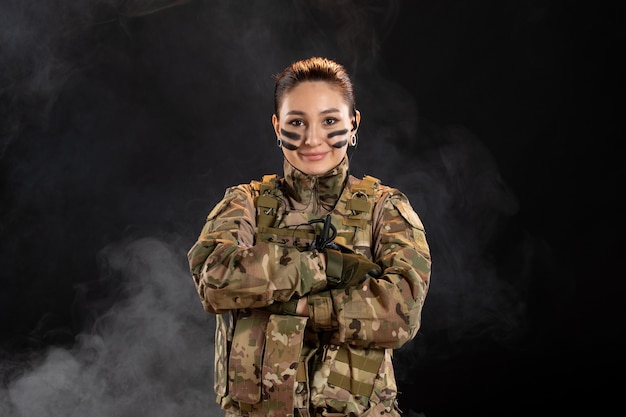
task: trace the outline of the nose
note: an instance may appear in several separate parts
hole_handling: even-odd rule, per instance
[[[306,133],[305,144],[312,147],[318,146],[322,141],[322,139],[320,135],[322,134],[321,129],[315,126],[311,126],[307,129]]]

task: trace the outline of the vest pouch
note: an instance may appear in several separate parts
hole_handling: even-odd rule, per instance
[[[349,344],[339,348],[335,357],[334,366],[331,367],[330,373],[328,379],[329,384],[346,389],[352,394],[356,396],[370,397],[374,386],[374,382],[381,365],[385,351],[379,350],[369,350],[353,348]]]
[[[344,345],[340,346],[329,345],[321,362],[317,364],[318,368],[314,370],[313,385],[311,389],[311,401],[313,406],[331,411],[360,415],[372,405],[370,401],[373,393],[375,381],[384,359],[385,351],[378,349],[365,349]]]
[[[263,407],[266,416],[279,417],[294,416],[294,396],[296,388],[298,370],[303,343],[306,324],[308,317],[271,314],[265,335],[265,351],[263,357],[262,376]]]
[[[261,374],[263,354],[266,339],[265,334],[270,315],[266,312],[254,309],[241,310],[236,323],[228,361],[228,371],[229,393],[232,399],[241,403],[254,404],[261,400]]]
[[[214,390],[219,398],[223,397],[227,394],[228,380],[228,356],[231,340],[232,342],[232,318],[231,313],[216,314],[215,343],[214,370]]]

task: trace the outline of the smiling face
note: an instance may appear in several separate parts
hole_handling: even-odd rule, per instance
[[[272,121],[276,135],[282,142],[283,153],[288,162],[301,171],[310,175],[322,175],[337,166],[345,156],[351,136],[357,132],[357,128],[360,122],[360,113],[356,110],[356,116],[352,116],[351,107],[339,90],[331,84],[323,81],[306,81],[298,84],[284,94],[279,110],[279,114],[273,114]]]

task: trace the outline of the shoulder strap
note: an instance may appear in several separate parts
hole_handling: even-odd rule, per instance
[[[279,178],[277,174],[270,174],[268,175],[264,175],[262,182],[256,181],[252,181],[251,184],[255,192],[255,198],[254,200],[257,211],[257,227],[270,227],[274,222],[276,216],[279,200],[274,196],[279,185]]]
[[[363,179],[358,182],[353,184],[349,187],[350,195],[346,202],[346,208],[349,214],[344,218],[343,223],[348,226],[355,226],[364,228],[371,219],[375,194],[380,184],[380,180],[367,174]]]

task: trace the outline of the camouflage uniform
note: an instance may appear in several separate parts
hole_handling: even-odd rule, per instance
[[[377,181],[370,182],[371,193],[363,200],[370,209],[353,222],[348,219],[361,203],[353,198],[362,181],[348,174],[348,159],[344,159],[336,168],[321,176],[308,176],[284,161],[284,177],[264,202],[274,206],[266,210],[258,197],[259,181],[237,185],[226,190],[224,197],[210,213],[198,240],[188,253],[190,269],[205,311],[216,314],[215,388],[217,400],[228,416],[399,416],[396,383],[392,363],[392,353],[414,337],[420,326],[421,312],[429,284],[431,261],[423,225],[404,194]],[[337,233],[336,241],[382,266],[383,274],[376,278],[369,278],[354,288],[332,289],[327,288],[326,258],[310,246],[317,232],[308,221],[325,217],[330,212]],[[293,301],[308,296],[309,317],[294,316]],[[263,228],[259,217],[273,210],[275,214]]]

